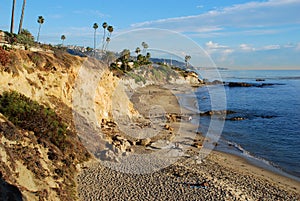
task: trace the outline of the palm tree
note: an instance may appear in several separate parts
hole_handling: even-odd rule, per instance
[[[102,52],[104,49],[105,43],[106,33],[106,29],[108,26],[108,25],[105,21],[102,25],[104,31],[103,35],[102,46]]]
[[[190,55],[186,55],[185,58],[186,66],[187,68],[189,64],[189,60],[191,59],[191,56]]]
[[[105,50],[106,52],[109,43],[110,41],[111,36],[113,31],[114,31],[113,26],[108,26],[107,29],[109,33],[107,39],[106,40],[106,44],[104,52]]]
[[[147,60],[149,60],[151,58],[151,54],[148,52],[146,55]]]
[[[105,52],[106,52],[108,45],[111,39],[109,38],[111,37],[107,37],[106,40],[106,44],[104,53]]]
[[[37,21],[39,24],[38,36],[37,37],[37,42],[39,42],[40,33],[41,27],[41,26],[44,22],[45,21],[43,17],[44,16],[39,16]]]
[[[108,26],[107,29],[109,33],[109,37],[111,37],[113,30],[114,32],[113,26]]]
[[[64,45],[64,41],[66,38],[65,34],[64,36],[63,34],[61,37],[62,43],[62,47]]]
[[[96,53],[96,31],[98,28],[98,24],[96,23],[94,23],[93,27],[95,31],[94,32],[94,57]]]
[[[15,8],[16,0],[13,0],[12,11],[11,22],[10,33],[13,33],[14,25],[14,14]]]
[[[22,11],[20,20],[18,34],[21,34],[22,30],[22,26],[24,17],[24,12],[26,4],[26,0],[23,0]]]
[[[148,45],[146,42],[142,42],[143,49],[143,53],[145,53],[149,46]]]

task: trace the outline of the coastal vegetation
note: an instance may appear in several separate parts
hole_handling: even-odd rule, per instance
[[[66,123],[56,113],[53,109],[44,106],[15,91],[5,91],[0,97],[0,118],[2,118],[0,125],[0,135],[8,140],[17,142],[17,145],[13,146],[6,145],[6,148],[10,150],[10,155],[11,159],[9,164],[2,164],[1,160],[1,172],[5,169],[6,175],[10,170],[10,164],[15,166],[18,160],[30,171],[34,174],[33,178],[43,181],[48,180],[50,175],[53,183],[56,183],[60,187],[51,191],[56,191],[56,198],[67,200],[72,200],[77,199],[75,184],[76,165],[88,160],[90,155],[80,142],[75,132],[70,129],[70,122]],[[36,195],[41,198],[50,199],[50,189],[41,191],[37,191]],[[30,138],[30,145],[26,146],[26,138]],[[7,119],[7,123],[3,122],[3,118],[2,113]],[[49,150],[45,152],[46,156],[41,155],[45,150]],[[43,164],[47,161],[47,167]],[[15,174],[11,171],[10,176]],[[47,188],[45,185],[40,188]],[[31,182],[31,178],[29,180],[25,182]]]

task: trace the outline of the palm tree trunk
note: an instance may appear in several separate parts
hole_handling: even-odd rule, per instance
[[[41,28],[41,24],[39,24],[38,36],[37,37],[37,42],[39,42],[40,32]]]
[[[96,30],[95,28],[94,37],[94,57],[96,54]]]
[[[102,43],[102,53],[104,51],[105,43],[106,34],[106,30],[104,28],[104,31]]]
[[[106,52],[108,45],[110,41],[106,41],[105,48],[104,47],[104,52]],[[109,33],[108,36],[109,39],[111,37],[111,33]]]
[[[14,14],[15,8],[16,0],[13,0],[12,11],[11,22],[10,33],[13,33],[14,27]]]
[[[23,0],[22,11],[20,20],[18,34],[21,34],[22,30],[22,26],[24,17],[24,12],[26,4],[26,0]]]

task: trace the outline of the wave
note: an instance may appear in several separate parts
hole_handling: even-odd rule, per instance
[[[244,157],[249,158],[256,160],[260,161],[258,162],[263,162],[264,164],[272,166],[276,168],[277,168],[281,169],[280,168],[279,166],[263,158],[256,156],[255,156],[251,153],[243,148],[242,146],[234,142],[227,141],[227,143],[228,145],[233,147],[243,155]]]

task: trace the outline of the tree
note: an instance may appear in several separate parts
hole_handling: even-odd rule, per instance
[[[106,40],[106,44],[104,52],[105,50],[106,52],[109,43],[110,41],[111,36],[113,31],[114,31],[113,26],[108,26],[107,29],[109,33],[107,39]]]
[[[187,68],[189,64],[189,60],[191,59],[191,56],[190,55],[186,55],[185,58],[186,66]]]
[[[126,49],[125,49],[121,52],[121,56],[122,66],[123,67],[126,72],[127,70],[128,63],[130,56],[130,50]]]
[[[147,60],[149,61],[150,57],[151,59],[151,54],[148,52],[146,55]]]
[[[43,17],[44,16],[38,16],[38,20],[37,21],[39,24],[38,34],[37,38],[37,42],[39,42],[40,33],[41,27],[41,26],[44,22],[45,21]]]
[[[24,12],[26,4],[26,0],[23,0],[22,11],[19,25],[18,34],[21,34],[22,30],[22,26],[24,17]]]
[[[62,47],[64,43],[64,41],[66,38],[65,34],[64,36],[63,34],[61,37],[62,43]]]
[[[96,23],[94,23],[93,27],[95,31],[94,32],[94,57],[96,53],[96,31],[98,28],[98,24]]]
[[[14,16],[15,8],[16,0],[13,0],[12,10],[11,21],[10,33],[12,34],[14,29]]]
[[[102,25],[104,31],[103,35],[102,46],[102,52],[104,50],[105,44],[106,33],[106,29],[108,26],[108,25],[105,21]]]
[[[143,49],[143,53],[145,53],[147,50],[149,46],[148,45],[146,42],[142,42]]]
[[[135,52],[137,55],[138,56],[141,51],[141,50],[138,46],[135,51]]]

